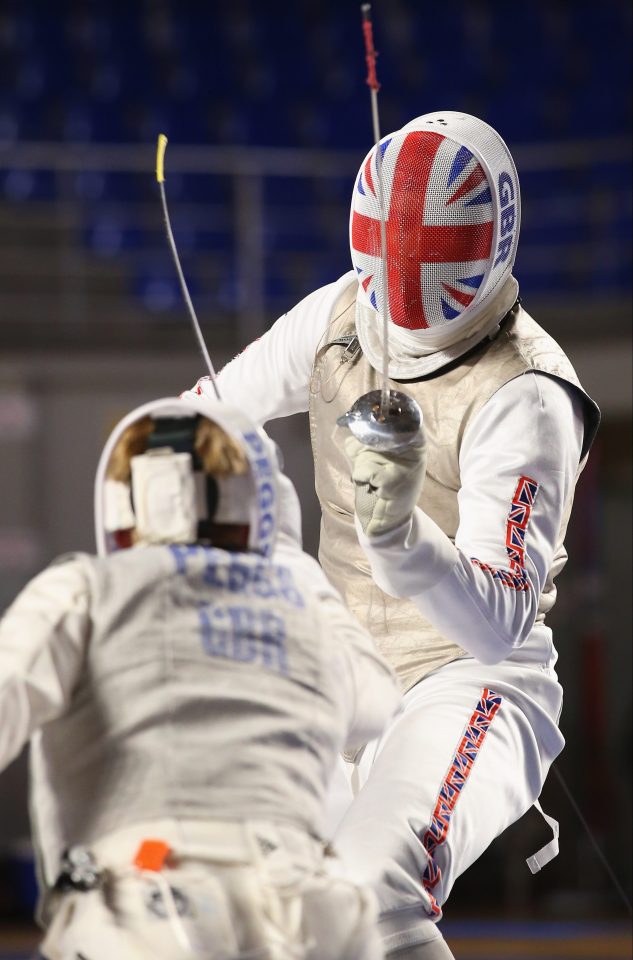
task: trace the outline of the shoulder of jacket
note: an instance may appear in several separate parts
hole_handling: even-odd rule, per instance
[[[333,304],[328,328],[332,331],[340,325],[347,327],[351,322],[351,326],[354,327],[355,315],[354,309],[358,287],[355,275],[351,271],[339,279],[340,289]]]
[[[71,552],[67,552],[57,556],[49,563],[48,568],[58,567],[67,564],[80,564],[88,566],[99,558],[94,555],[79,551],[75,551]]]
[[[511,379],[511,375],[531,371],[544,374],[562,382],[580,396],[584,410],[585,426],[585,439],[583,447],[583,457],[586,455],[593,441],[600,422],[600,411],[596,403],[586,392],[580,381],[573,365],[564,350],[556,340],[533,319],[529,313],[519,304],[507,327],[498,338],[502,349],[501,358],[502,367]]]
[[[507,338],[516,351],[525,357],[526,361],[531,362],[538,361],[539,357],[555,357],[567,363],[571,369],[571,364],[563,349],[553,336],[535,321],[520,303],[513,310],[507,329]]]

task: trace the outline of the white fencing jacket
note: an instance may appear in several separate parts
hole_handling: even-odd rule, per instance
[[[569,505],[583,451],[586,421],[583,397],[578,389],[537,370],[507,381],[469,422],[460,447],[459,525],[453,541],[417,507],[412,522],[385,537],[369,539],[359,533],[375,582],[389,595],[409,598],[442,636],[482,662],[494,664],[511,656],[553,666],[557,658],[549,628],[535,623],[539,597],[551,566],[562,519]],[[332,284],[315,291],[275,323],[271,329],[225,366],[217,379],[224,400],[237,403],[258,423],[308,410],[316,354],[325,342],[337,303],[355,275],[348,273]],[[511,589],[494,575],[497,570],[509,570],[506,539],[513,494],[520,476],[546,478],[531,508],[525,555],[525,576],[529,589]],[[212,394],[210,380],[204,377],[184,396]],[[419,679],[421,671],[409,676],[403,671],[404,687]],[[316,384],[321,391],[337,391],[335,382]]]
[[[283,533],[272,562],[258,556],[203,547],[139,546],[101,558],[80,554],[60,559],[28,584],[0,621],[0,771],[31,738],[31,803],[35,838],[47,885],[55,882],[62,850],[72,844],[88,844],[124,826],[168,817],[195,820],[259,819],[291,824],[319,836],[325,792],[339,752],[378,736],[401,702],[393,674],[314,561]]]

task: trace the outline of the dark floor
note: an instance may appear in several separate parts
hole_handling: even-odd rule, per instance
[[[608,922],[585,924],[574,922],[544,923],[534,922],[498,922],[455,921],[442,923],[444,935],[457,960],[538,960],[617,960],[630,960],[633,956],[633,943],[631,926],[625,923]]]
[[[564,960],[633,960],[633,947],[631,925],[621,922],[582,923],[574,922],[544,923],[531,922],[452,921],[441,924],[445,937],[457,960]],[[33,928],[17,927],[11,929],[0,927],[0,960],[31,960],[37,941],[37,933]]]

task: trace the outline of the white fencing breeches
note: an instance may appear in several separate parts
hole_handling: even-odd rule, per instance
[[[468,868],[506,827],[523,815],[538,798],[550,764],[565,743],[557,727],[562,694],[553,669],[509,662],[486,667],[469,658],[450,663],[431,674],[406,694],[403,709],[380,739],[367,746],[350,773],[356,794],[334,833],[333,845],[352,878],[376,891],[380,913],[379,926],[386,951],[423,943],[440,933],[433,929],[456,878]],[[518,860],[517,869],[527,868]]]
[[[119,831],[91,847],[99,865],[109,872],[102,888],[86,892],[69,892],[61,895],[41,951],[46,960],[296,960],[382,960],[383,952],[375,925],[376,913],[373,895],[343,878],[336,858],[324,857],[322,844],[295,828],[258,822],[200,824],[187,831],[186,825],[163,821]],[[160,872],[140,871],[131,865],[141,840],[150,837],[168,842],[174,854]]]

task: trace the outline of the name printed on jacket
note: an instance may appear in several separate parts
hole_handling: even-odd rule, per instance
[[[286,628],[283,618],[271,611],[254,609],[237,605],[226,607],[203,603],[198,609],[203,648],[208,655],[226,658],[247,663],[259,663],[265,667],[280,673],[287,674],[288,668],[286,646]]]
[[[306,605],[303,596],[294,581],[291,570],[287,567],[249,557],[228,557],[225,551],[198,545],[185,546],[177,545],[170,545],[170,550],[175,560],[177,572],[183,575],[200,574],[200,558],[203,558],[202,580],[208,586],[250,597],[265,599],[269,598],[283,601],[296,608],[302,608]]]

